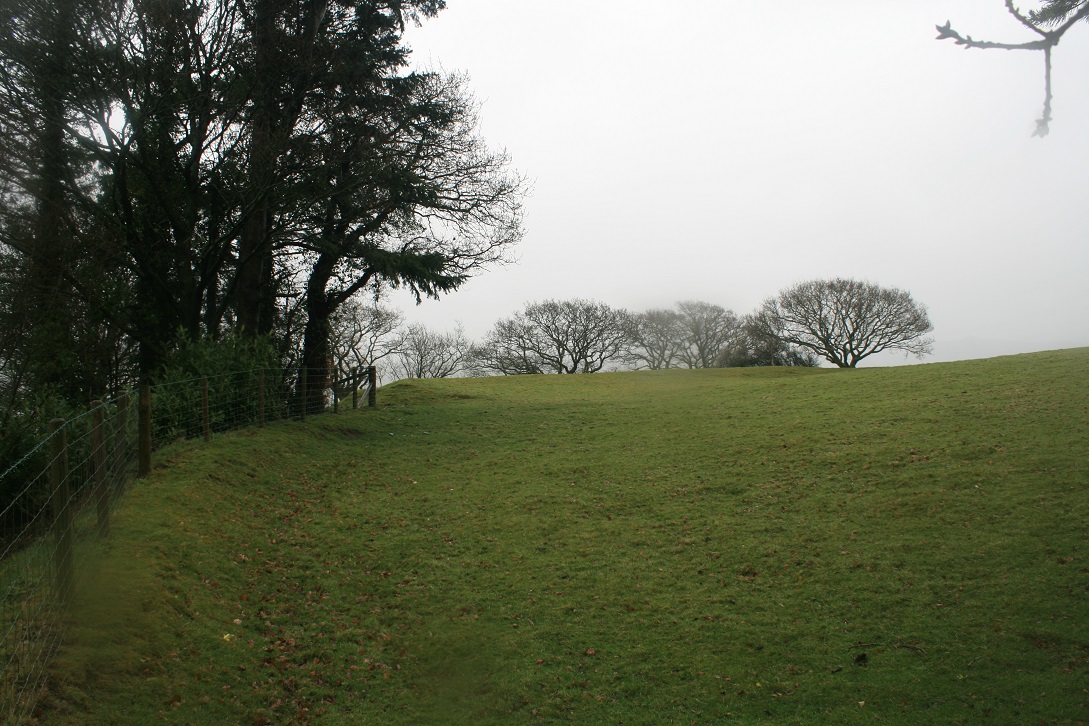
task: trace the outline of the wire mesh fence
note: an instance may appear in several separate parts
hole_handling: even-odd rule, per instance
[[[278,370],[260,369],[200,377],[127,392],[110,400],[94,402],[87,412],[70,419],[51,421],[48,435],[0,475],[0,647],[0,722],[18,724],[31,718],[45,685],[48,662],[60,646],[74,588],[78,585],[78,564],[110,530],[110,516],[128,486],[151,470],[151,450],[181,439],[196,438],[271,421],[341,409],[375,405],[375,374],[372,366],[333,380],[304,370],[289,376]]]

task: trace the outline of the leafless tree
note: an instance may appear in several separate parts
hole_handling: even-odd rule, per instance
[[[602,370],[608,363],[621,360],[626,350],[630,315],[625,310],[612,308],[603,303],[580,299],[563,301],[548,300],[527,305],[524,311],[498,322],[475,353],[481,367],[504,374],[553,372],[558,373],[594,373]]]
[[[683,344],[678,354],[679,359],[687,368],[700,368],[721,367],[727,349],[738,333],[740,326],[737,316],[731,311],[714,304],[698,301],[684,301],[677,304],[683,338]]]
[[[472,366],[477,374],[497,373],[503,375],[540,374],[545,372],[544,364],[536,353],[537,333],[532,323],[525,319],[524,315],[518,314],[513,317],[498,321],[481,344],[471,350]]]
[[[840,367],[854,367],[866,357],[885,350],[899,350],[921,357],[932,351],[932,340],[926,336],[932,329],[925,306],[916,303],[908,292],[893,288],[883,288],[868,282],[837,278],[799,283],[783,291],[776,297],[767,299],[753,317],[756,330],[790,345],[811,351]]]
[[[684,333],[681,316],[676,310],[666,309],[653,309],[631,316],[628,356],[634,367],[655,370],[673,368],[684,345]]]
[[[395,376],[402,378],[444,378],[454,376],[464,371],[466,367],[472,344],[459,324],[453,332],[440,332],[432,330],[421,324],[412,324],[404,331],[395,344],[396,351],[393,357],[392,369]]]
[[[1014,43],[978,40],[969,35],[963,35],[951,27],[951,22],[936,26],[939,40],[950,39],[964,48],[1042,51],[1044,57],[1045,69],[1044,79],[1045,96],[1041,118],[1037,120],[1033,136],[1047,136],[1052,118],[1052,86],[1051,82],[1052,52],[1065,34],[1080,20],[1089,19],[1089,0],[1046,0],[1041,7],[1026,14],[1015,7],[1013,0],[1005,0],[1005,6],[1009,14],[1038,37],[1034,40]]]
[[[340,306],[331,318],[333,362],[336,378],[345,378],[353,372],[371,365],[378,366],[398,349],[397,332],[404,322],[402,313],[376,303],[366,304],[357,297],[353,297]]]

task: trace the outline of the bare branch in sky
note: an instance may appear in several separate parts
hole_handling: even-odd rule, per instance
[[[1045,63],[1045,96],[1041,118],[1037,120],[1033,136],[1042,137],[1048,135],[1052,109],[1051,51],[1058,44],[1065,33],[1078,21],[1089,17],[1089,0],[1053,0],[1042,10],[1025,15],[1016,8],[1011,0],[1005,0],[1006,10],[1020,23],[1040,36],[1039,40],[1016,43],[998,42],[974,39],[971,35],[963,35],[951,27],[951,21],[936,26],[939,40],[949,39],[966,48],[1043,51]],[[1046,30],[1039,26],[1060,23],[1054,30]]]

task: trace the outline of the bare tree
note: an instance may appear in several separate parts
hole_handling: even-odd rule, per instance
[[[678,355],[679,360],[688,368],[699,368],[722,367],[723,358],[730,344],[738,334],[740,324],[736,314],[720,306],[700,301],[683,301],[677,305],[683,337],[683,344]]]
[[[1012,0],[1005,0],[1006,9],[1020,24],[1038,36],[1035,40],[1013,43],[978,40],[969,35],[963,35],[951,27],[951,22],[936,26],[939,40],[950,39],[964,48],[1042,51],[1045,63],[1044,76],[1045,96],[1041,118],[1037,120],[1033,135],[1042,137],[1048,135],[1051,118],[1052,91],[1051,74],[1053,49],[1071,27],[1080,20],[1089,19],[1089,0],[1045,0],[1041,7],[1026,14],[1016,8]]]
[[[331,318],[333,364],[337,378],[344,378],[354,371],[372,365],[378,366],[381,361],[390,356],[397,350],[397,331],[403,323],[403,313],[374,303],[367,305],[355,296],[340,306]]]
[[[558,373],[594,373],[602,370],[608,362],[622,360],[627,346],[630,315],[625,310],[612,308],[600,302],[576,299],[564,301],[548,300],[527,305],[525,310],[508,319],[499,321],[474,354],[482,368],[505,374],[553,372]]]
[[[677,311],[669,309],[652,309],[632,316],[629,331],[629,341],[628,356],[634,366],[654,370],[672,368],[683,347],[684,334],[681,317]]]
[[[872,283],[840,278],[829,280],[815,280],[795,285],[766,300],[753,317],[755,330],[790,345],[811,351],[840,367],[854,367],[867,356],[886,350],[901,350],[919,357],[932,352],[932,339],[925,337],[932,329],[925,306],[916,303],[908,292],[893,288],[884,288]]]
[[[498,321],[486,337],[482,344],[473,348],[471,354],[474,370],[482,374],[495,373],[503,375],[539,374],[545,373],[544,364],[536,352],[537,332],[533,325],[520,313],[513,317]]]
[[[444,378],[456,375],[464,371],[467,366],[472,344],[459,324],[453,332],[446,333],[434,331],[420,324],[413,324],[406,329],[395,344],[396,350],[393,359],[393,370],[395,375],[401,378]]]

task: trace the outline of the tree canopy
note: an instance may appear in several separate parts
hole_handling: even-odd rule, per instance
[[[701,301],[688,300],[677,303],[679,326],[683,336],[677,358],[688,368],[702,368],[721,367],[730,345],[738,335],[740,328],[739,320],[733,312],[717,305]]]
[[[111,3],[100,0],[11,0],[0,20],[0,294],[6,323],[38,333],[29,377],[46,386],[66,384],[77,371],[93,371],[66,395],[85,399],[102,393],[108,378],[134,363],[140,375],[152,378],[180,339],[217,338],[234,329],[245,336],[271,336],[282,356],[310,366],[313,390],[323,388],[334,356],[329,336],[336,310],[355,295],[401,286],[420,298],[448,293],[491,264],[503,264],[522,235],[521,201],[527,187],[504,153],[490,150],[478,134],[476,107],[463,76],[409,70],[404,26],[434,17],[446,4],[441,0],[189,0]],[[3,366],[20,351],[0,351]]]
[[[887,350],[901,350],[920,357],[931,352],[932,340],[924,336],[933,329],[925,307],[915,302],[909,293],[895,288],[884,288],[872,283],[835,277],[829,280],[815,280],[797,284],[766,300],[754,315],[752,323],[757,334],[772,337],[786,344],[810,351],[839,367],[852,368],[868,356]]]
[[[497,322],[475,354],[479,366],[485,370],[505,374],[536,373],[592,373],[600,371],[610,362],[621,360],[625,355],[630,325],[628,313],[597,301],[575,299],[563,301],[549,300],[527,304],[524,311]]]

